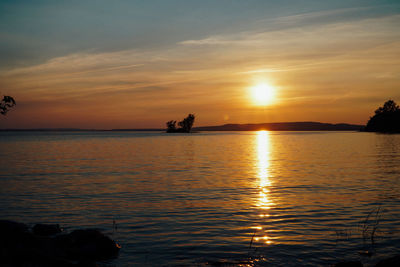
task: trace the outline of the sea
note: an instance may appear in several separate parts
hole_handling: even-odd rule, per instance
[[[32,226],[37,223],[58,223],[66,231],[85,228],[98,228],[121,245],[119,256],[115,259],[99,262],[99,266],[327,266],[342,261],[360,260],[365,266],[374,266],[379,260],[400,254],[400,135],[394,135],[358,132],[200,132],[188,134],[169,134],[161,132],[109,131],[0,131],[0,219],[15,220]]]

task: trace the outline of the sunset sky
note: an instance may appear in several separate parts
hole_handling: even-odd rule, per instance
[[[400,103],[400,0],[340,0],[332,1],[310,0],[251,0],[247,1],[233,0],[83,1],[33,1],[1,0],[0,8],[0,94],[13,96],[18,105],[5,116],[0,117],[0,128],[162,128],[169,119],[180,120],[189,113],[197,114],[195,126],[216,125],[230,123],[247,123],[305,121],[365,124],[375,109],[390,98]],[[256,101],[251,89],[261,84],[273,89],[273,97],[264,105]]]

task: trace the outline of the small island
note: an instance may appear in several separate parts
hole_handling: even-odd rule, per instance
[[[166,125],[167,125],[167,129],[166,132],[169,133],[190,133],[193,125],[194,124],[195,116],[194,114],[187,114],[189,115],[177,124],[181,127],[177,128],[176,125],[176,121],[172,120],[167,122]]]
[[[375,112],[375,115],[370,118],[364,130],[364,131],[369,132],[392,133],[400,133],[400,107],[392,100],[388,100],[383,106],[378,108]]]

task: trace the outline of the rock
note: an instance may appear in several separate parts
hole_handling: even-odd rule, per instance
[[[34,234],[42,236],[51,236],[62,232],[62,230],[59,225],[60,224],[36,224],[32,229]]]
[[[331,266],[334,267],[363,267],[363,264],[359,261],[343,261],[345,262],[340,262],[333,265]]]
[[[106,259],[115,258],[118,254],[120,247],[117,243],[99,231],[95,229],[84,229],[82,230],[76,230],[69,234],[56,236],[54,240],[55,247],[57,247],[59,251],[64,251],[66,257],[72,260],[102,260]]]
[[[0,246],[0,251],[7,253],[13,254],[15,252],[27,250],[31,247],[35,247],[38,241],[35,235],[30,232],[28,226],[22,223],[4,220],[0,220],[0,235],[1,239]]]
[[[71,256],[74,258],[83,259],[81,258],[87,259],[100,260],[105,259],[112,258],[117,256],[120,248],[118,244],[114,241],[97,230],[95,229],[86,229],[82,230],[76,230],[69,234],[72,240],[72,245],[69,250]]]
[[[399,255],[386,259],[380,261],[374,266],[377,267],[396,267],[400,266],[400,255]]]
[[[5,235],[20,234],[28,232],[28,226],[22,223],[6,220],[0,220],[0,233],[3,235]]]
[[[89,260],[83,260],[79,262],[74,266],[79,267],[98,267],[98,264],[97,266],[96,262]]]
[[[31,267],[38,266],[59,266],[63,267],[76,266],[97,266],[95,261],[115,258],[118,254],[120,247],[117,243],[97,230],[90,229],[73,231],[71,234],[54,235],[60,233],[61,229],[59,225],[46,225],[40,224],[33,226],[33,232],[29,231],[28,225],[11,221],[0,220],[0,266],[27,266]]]

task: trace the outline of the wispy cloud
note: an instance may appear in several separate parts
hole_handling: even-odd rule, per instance
[[[376,7],[360,7],[356,8],[350,8],[312,12],[294,15],[263,19],[253,23],[254,29],[230,34],[213,35],[202,39],[194,39],[178,42],[178,44],[183,45],[199,46],[204,45],[260,45],[261,41],[276,40],[272,37],[278,37],[284,33],[292,33],[300,31],[306,34],[308,30],[313,31],[317,28],[327,28],[328,34],[333,29],[347,28],[351,34],[353,34],[351,26],[353,24],[357,25],[372,22],[387,20],[398,20],[398,14],[394,12],[390,14],[381,14],[376,11]],[[271,36],[271,39],[265,37]],[[376,12],[371,15],[371,12]],[[388,29],[381,27],[385,30]]]
[[[173,46],[137,50],[133,49],[103,53],[76,53],[52,59],[42,64],[7,71],[0,74],[0,87],[21,100],[22,107],[14,112],[21,122],[27,110],[39,118],[54,110],[62,114],[54,123],[63,118],[73,122],[73,116],[83,116],[88,120],[106,113],[112,122],[119,119],[111,116],[144,117],[157,114],[160,122],[191,107],[208,120],[207,124],[223,122],[227,113],[233,122],[256,122],[255,117],[242,115],[252,113],[247,88],[259,78],[270,79],[279,89],[279,101],[276,105],[284,108],[287,112],[274,114],[276,120],[295,120],[312,115],[310,103],[324,102],[331,107],[326,109],[328,119],[333,117],[337,101],[358,96],[376,98],[377,87],[385,95],[394,94],[399,85],[397,77],[392,74],[400,71],[398,60],[400,56],[400,15],[381,16],[370,18],[360,16],[355,20],[347,19],[355,10],[348,9],[304,14],[256,22],[257,27],[236,33],[211,35],[202,39],[182,41]],[[79,107],[80,114],[75,111],[68,113],[68,106]],[[360,122],[360,117],[354,117],[349,121],[343,117],[347,122]],[[333,20],[338,15],[346,16],[346,20]],[[291,106],[301,107],[301,112],[295,112]],[[102,124],[100,119],[90,127]],[[326,99],[338,99],[331,103]],[[367,9],[356,9],[362,13]],[[38,108],[32,110],[35,102]],[[106,104],[108,111],[102,109]],[[121,125],[127,121],[121,119]]]

